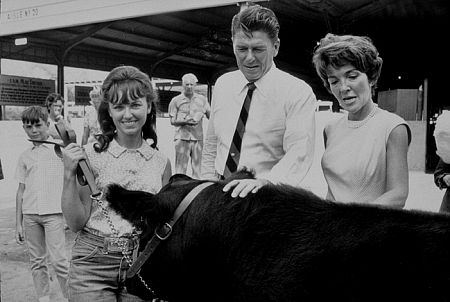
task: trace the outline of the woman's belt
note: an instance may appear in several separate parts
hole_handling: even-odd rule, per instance
[[[137,248],[139,244],[139,240],[138,236],[115,237],[111,236],[100,236],[87,231],[88,230],[80,230],[80,235],[79,239],[89,244],[102,248],[104,252],[123,252],[121,251],[131,252]]]

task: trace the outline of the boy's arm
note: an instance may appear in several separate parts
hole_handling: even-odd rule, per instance
[[[16,231],[15,235],[16,241],[19,245],[24,243],[23,224],[23,213],[22,209],[23,199],[23,195],[25,188],[25,184],[20,182],[16,193]]]

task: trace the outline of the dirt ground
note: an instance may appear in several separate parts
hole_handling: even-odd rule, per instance
[[[0,247],[1,299],[2,302],[24,302],[37,301],[37,297],[34,288],[29,265],[29,258],[27,252],[26,245],[20,245],[15,242],[15,208],[8,208],[0,211]],[[50,297],[52,302],[60,302],[64,301],[54,272],[50,264],[51,288],[51,295]],[[66,230],[66,247],[69,256],[75,235],[72,231]]]

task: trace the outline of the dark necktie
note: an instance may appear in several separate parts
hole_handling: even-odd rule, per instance
[[[247,120],[252,96],[253,92],[256,87],[254,83],[247,83],[248,91],[243,104],[237,123],[236,127],[230,147],[224,171],[223,176],[225,179],[232,173],[236,171],[239,163],[242,140],[245,131],[245,127]]]

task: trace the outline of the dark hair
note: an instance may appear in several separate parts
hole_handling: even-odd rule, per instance
[[[143,139],[153,139],[152,147],[156,148],[157,144],[156,123],[156,112],[157,108],[156,103],[158,98],[155,90],[154,90],[149,76],[133,66],[121,66],[113,69],[104,80],[101,91],[102,101],[98,109],[98,120],[103,134],[96,135],[98,142],[93,146],[97,152],[101,152],[107,149],[111,140],[115,135],[116,128],[112,119],[109,114],[109,103],[115,104],[120,103],[130,103],[128,97],[135,99],[146,97],[147,102],[151,109],[150,113],[147,114],[147,118],[142,130]]]
[[[59,99],[64,105],[64,98],[61,94],[57,93],[50,93],[46,98],[45,105],[47,108],[47,110],[50,114],[50,107],[51,107],[53,103],[57,102]],[[61,110],[61,115],[64,116],[64,106]]]
[[[315,49],[312,61],[318,74],[327,90],[331,92],[330,85],[328,82],[327,69],[330,66],[338,68],[348,64],[354,66],[357,70],[366,74],[374,89],[380,75],[383,61],[374,45],[369,37],[349,35],[336,35],[329,33],[322,39]]]
[[[241,30],[249,36],[251,32],[260,30],[268,34],[269,38],[274,42],[278,41],[278,37],[280,26],[277,18],[273,11],[267,8],[263,7],[259,5],[250,5],[249,7],[242,10],[233,17],[231,31],[232,37]]]
[[[22,122],[25,124],[26,123],[34,124],[39,122],[39,119],[41,119],[45,122],[49,121],[48,120],[48,113],[43,107],[39,106],[30,106],[23,111],[21,115]]]
[[[58,93],[51,93],[46,97],[45,106],[49,109],[52,104],[59,100],[64,104],[64,99],[62,95]]]

